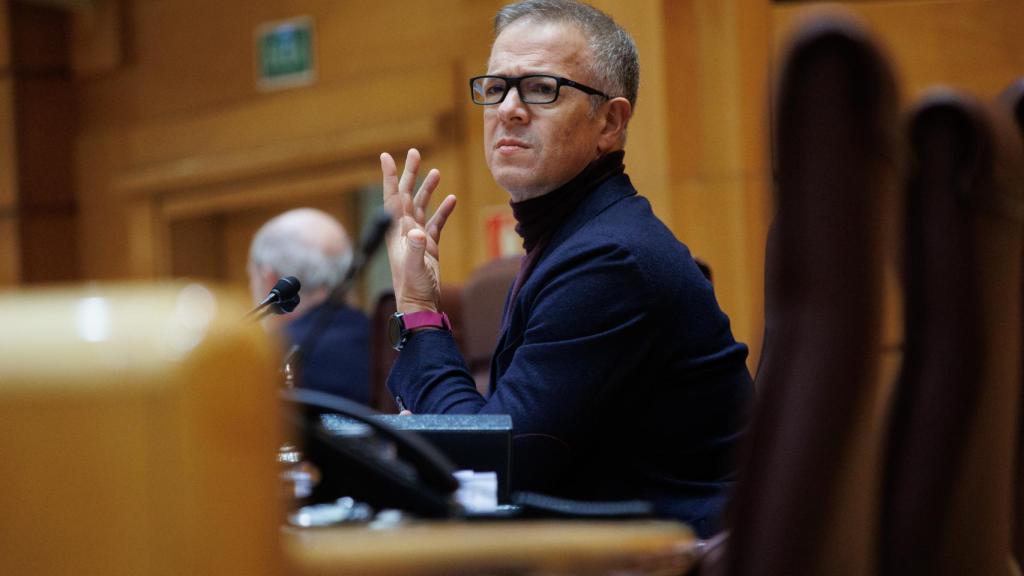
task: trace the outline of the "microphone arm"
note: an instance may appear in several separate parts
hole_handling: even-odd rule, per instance
[[[328,297],[329,301],[339,304],[343,302],[346,295],[372,255],[379,249],[392,222],[392,218],[389,212],[382,207],[375,212],[360,241],[360,248],[342,281],[332,291]]]
[[[376,211],[361,238],[360,247],[342,281],[332,290],[319,310],[311,328],[299,344],[293,345],[286,356],[282,365],[282,373],[290,374],[293,379],[305,356],[312,352],[317,342],[330,323],[338,309],[344,304],[345,297],[372,256],[380,247],[392,222],[392,218],[389,212],[382,207]]]

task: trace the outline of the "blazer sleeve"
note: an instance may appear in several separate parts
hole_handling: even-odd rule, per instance
[[[625,384],[650,346],[651,331],[643,328],[652,305],[651,288],[632,255],[623,247],[610,242],[560,247],[559,254],[570,256],[551,260],[527,282],[517,304],[524,315],[525,326],[511,343],[497,352],[496,360],[506,366],[488,399],[480,396],[450,334],[440,331],[421,332],[412,337],[395,364],[388,384],[393,392],[402,396],[415,413],[509,413],[513,421],[516,488],[542,489],[559,474],[574,446],[590,429],[602,400],[614,387]]]

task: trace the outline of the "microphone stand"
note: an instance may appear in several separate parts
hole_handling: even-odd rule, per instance
[[[280,315],[292,312],[297,306],[300,301],[300,297],[297,294],[291,298],[280,302],[270,301],[261,304],[246,314],[245,318],[249,318],[258,313],[254,320],[260,320],[271,314],[276,314]]]
[[[380,246],[392,221],[391,214],[381,207],[375,214],[361,240],[360,249],[342,280],[329,294],[318,310],[310,329],[300,343],[293,345],[284,358],[281,369],[284,388],[294,388],[304,358],[313,351],[320,338],[340,308],[344,305],[346,296],[370,258]]]
[[[330,292],[325,300],[315,312],[316,316],[310,329],[299,344],[293,344],[284,358],[281,366],[282,386],[288,390],[297,388],[300,368],[306,355],[311,353],[324,332],[345,302],[345,297],[372,254],[378,249],[392,221],[391,215],[382,207],[375,215],[361,240],[360,249],[341,282]],[[298,500],[311,496],[310,485],[319,482],[320,471],[308,461],[304,457],[297,447],[289,443],[280,447],[277,460],[285,467],[284,476],[293,480],[293,493]]]

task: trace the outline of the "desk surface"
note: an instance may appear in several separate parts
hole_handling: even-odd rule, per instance
[[[696,561],[697,540],[688,527],[677,523],[644,521],[625,522],[513,521],[507,522],[486,522],[414,523],[384,530],[372,530],[361,527],[342,527],[322,529],[285,529],[285,550],[291,573],[298,575],[406,576],[496,574],[504,575],[619,574],[680,575]]]

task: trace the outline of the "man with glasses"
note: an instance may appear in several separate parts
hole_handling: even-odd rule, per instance
[[[417,413],[510,413],[514,423],[512,488],[584,500],[651,499],[661,514],[682,519],[706,536],[715,530],[733,474],[732,452],[744,426],[752,386],[745,364],[747,348],[733,339],[728,320],[688,251],[652,212],[649,203],[634,190],[623,166],[626,129],[636,102],[639,74],[637,54],[631,37],[605,14],[585,4],[564,0],[526,0],[500,9],[487,74],[470,79],[471,99],[483,109],[485,158],[496,182],[508,192],[527,255],[508,296],[501,335],[491,365],[491,394],[479,395],[438,306],[438,261],[441,230],[456,204],[449,194],[428,219],[427,204],[440,179],[438,170],[430,170],[414,191],[421,156],[410,149],[401,176],[391,155],[381,155],[385,204],[398,219],[387,239],[399,314],[392,321],[393,342],[401,351],[389,380],[390,389]]]

